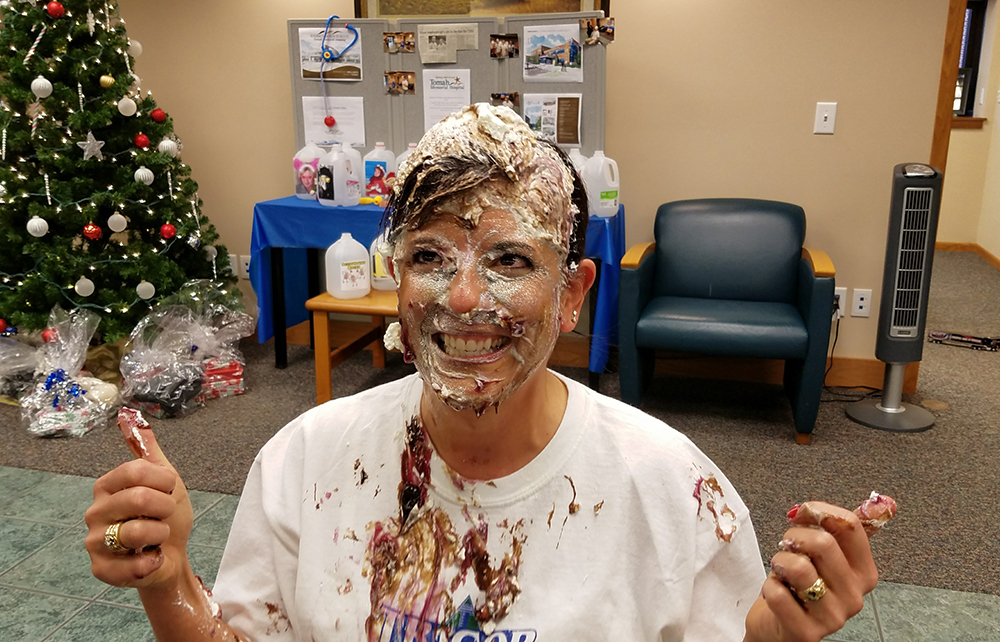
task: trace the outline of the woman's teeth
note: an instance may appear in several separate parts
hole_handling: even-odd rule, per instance
[[[498,349],[507,343],[508,339],[500,336],[488,337],[478,340],[468,339],[468,340],[441,333],[439,343],[446,354],[455,357],[473,357],[488,354]]]

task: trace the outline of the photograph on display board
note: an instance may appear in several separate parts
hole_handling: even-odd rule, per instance
[[[519,108],[520,102],[520,92],[503,92],[501,93],[491,93],[491,103],[495,106],[504,106],[513,109]]]
[[[580,129],[582,94],[524,94],[523,99],[523,119],[539,137],[553,142],[559,145],[572,146],[580,146]]]
[[[387,93],[394,94],[415,94],[415,72],[403,71],[397,72],[384,72],[384,85]]]
[[[525,45],[523,59],[523,78],[525,82],[552,82],[583,83],[582,49],[580,42],[580,29],[577,23],[561,25],[524,26]]]
[[[613,42],[615,33],[614,18],[594,18],[590,19],[580,19],[580,28],[586,32],[586,37],[583,42],[584,45],[594,45],[599,43],[602,39],[607,42]]]
[[[319,28],[302,28],[298,29],[301,74],[303,79],[319,79],[322,72],[322,79],[336,81],[362,81],[362,54],[360,37],[356,37],[354,32],[346,28],[332,28],[328,31],[321,27]],[[328,61],[323,60],[323,48],[329,49],[337,59]]]
[[[603,8],[601,0],[361,0],[359,17],[413,16],[420,15],[502,16],[513,14],[563,13],[594,10]]]
[[[490,54],[491,58],[515,58],[519,56],[519,38],[517,34],[491,34],[490,39]]]
[[[414,53],[416,49],[416,42],[414,32],[383,32],[384,53]]]

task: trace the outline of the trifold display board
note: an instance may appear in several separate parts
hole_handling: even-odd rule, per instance
[[[320,41],[328,22],[321,20],[290,20],[288,26],[296,149],[310,141],[321,145],[349,141],[364,154],[380,142],[399,155],[411,142],[417,142],[425,131],[425,100],[436,95],[425,88],[425,75],[446,76],[452,69],[459,85],[467,75],[470,102],[490,102],[494,93],[518,94],[513,109],[558,142],[566,150],[577,146],[585,156],[604,149],[606,65],[605,43],[585,45],[586,31],[578,28],[580,19],[604,17],[601,11],[572,13],[511,15],[505,18],[486,17],[408,18],[391,22],[385,19],[334,20],[329,23],[331,35],[337,29],[338,40]],[[473,32],[477,48],[460,48],[453,53],[455,62],[422,62],[420,47],[441,45],[447,47],[446,39],[428,35],[448,31],[451,24],[466,37]],[[342,30],[349,24],[357,30],[357,40],[336,63],[323,65],[325,81],[317,79],[321,44],[336,52],[353,39],[353,32]],[[491,57],[491,35],[516,33],[518,53],[510,57]],[[416,42],[411,53],[398,46],[397,53],[385,52],[383,33],[413,33]],[[390,94],[385,72],[412,72],[412,78],[404,74],[391,76],[389,81],[399,81]],[[549,46],[563,38],[566,50],[535,44],[545,39]],[[570,109],[575,105],[574,96],[579,96],[579,123]],[[579,136],[574,143],[568,129],[578,124]],[[360,46],[360,69],[350,62],[357,54]],[[329,74],[358,78],[349,80],[330,78]],[[575,56],[581,56],[582,68],[572,64]],[[331,128],[324,121],[327,116],[335,117]],[[581,82],[560,82],[571,77]],[[555,121],[562,127],[556,135]],[[553,97],[564,97],[554,104]]]

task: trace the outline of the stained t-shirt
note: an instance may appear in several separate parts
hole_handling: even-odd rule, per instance
[[[541,453],[515,474],[485,482],[461,478],[437,456],[418,419],[422,382],[414,375],[350,397],[331,401],[301,415],[274,436],[255,458],[236,514],[214,590],[225,619],[250,639],[439,642],[552,642],[570,640],[742,640],[746,613],[766,577],[747,509],[724,475],[686,437],[642,412],[560,376],[568,390],[567,409],[557,432]]]

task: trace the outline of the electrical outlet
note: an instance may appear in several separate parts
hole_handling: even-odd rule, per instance
[[[858,317],[870,317],[870,306],[872,294],[872,290],[868,289],[854,289],[853,294],[853,301],[851,311],[851,316]]]
[[[837,320],[845,316],[845,312],[847,296],[847,287],[835,287],[834,302],[835,309],[833,319]]]
[[[238,276],[240,274],[239,263],[239,259],[238,255],[234,254],[229,254],[228,256],[231,273]]]
[[[239,258],[239,277],[243,279],[250,279],[249,274],[251,257],[248,255],[241,255]]]

